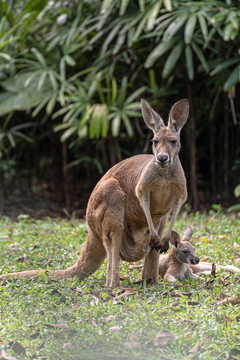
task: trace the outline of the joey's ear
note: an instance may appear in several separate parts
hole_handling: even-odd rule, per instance
[[[171,233],[170,243],[175,247],[177,248],[180,242],[180,237],[178,233],[173,230]]]
[[[172,128],[176,131],[180,131],[181,129],[185,124],[187,120],[189,113],[189,103],[187,99],[183,99],[175,103],[172,107],[169,114],[168,126]]]
[[[191,226],[188,226],[185,231],[183,236],[183,240],[190,241],[191,238],[193,233],[193,230]]]
[[[144,99],[141,99],[141,107],[143,118],[147,126],[155,133],[162,127],[165,127],[165,125],[162,119],[161,118],[151,107]]]

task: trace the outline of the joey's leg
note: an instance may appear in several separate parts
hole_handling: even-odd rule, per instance
[[[171,273],[166,273],[164,276],[164,281],[169,282],[175,282],[177,280],[174,275],[170,274]]]
[[[145,259],[143,271],[142,275],[142,279],[145,280],[151,279],[152,281],[153,282],[158,284],[158,277],[159,259],[159,254],[155,249],[151,249],[149,253],[146,257]]]
[[[185,276],[186,278],[195,279],[199,277],[198,275],[194,274],[190,266],[185,273]]]
[[[199,274],[204,273],[206,275],[210,275],[212,270],[212,265],[211,263],[201,262],[199,264],[195,265],[189,264],[190,267],[194,274]]]
[[[149,235],[150,245],[152,248],[158,245],[160,241],[160,239],[156,230],[153,223],[150,211],[150,193],[148,192],[143,192],[140,188],[140,186],[137,186],[136,190],[136,194],[138,198],[142,208],[146,217],[147,222],[149,230]]]

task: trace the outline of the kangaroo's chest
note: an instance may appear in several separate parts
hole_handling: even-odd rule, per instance
[[[184,188],[178,183],[174,181],[166,181],[164,182],[160,182],[151,184],[150,189],[150,209],[152,216],[158,216],[156,215],[163,216],[171,210],[173,206],[177,199],[184,197]]]

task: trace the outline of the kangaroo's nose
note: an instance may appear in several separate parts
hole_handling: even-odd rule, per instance
[[[167,163],[168,161],[169,163],[169,156],[166,154],[160,154],[158,155],[157,156],[157,161],[163,165]]]
[[[192,261],[192,264],[198,264],[200,259],[198,259],[200,258],[196,256]]]

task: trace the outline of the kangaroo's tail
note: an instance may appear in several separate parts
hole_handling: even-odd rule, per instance
[[[49,276],[52,279],[62,279],[78,277],[80,281],[81,280],[95,272],[101,265],[106,257],[106,252],[100,239],[89,230],[88,237],[86,242],[83,246],[80,256],[77,261],[74,265],[64,270],[33,270],[4,274],[0,275],[0,279],[16,278],[18,279],[22,277],[30,279],[38,276],[45,275]]]

